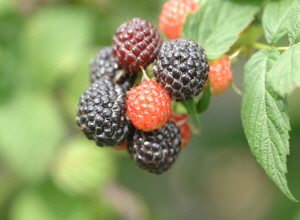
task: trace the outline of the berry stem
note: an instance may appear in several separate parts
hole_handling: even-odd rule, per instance
[[[288,49],[290,47],[276,47],[276,49],[280,51],[284,51]]]
[[[142,67],[141,66],[142,73],[143,73],[141,81],[148,80],[150,80],[144,68]]]
[[[242,48],[241,46],[238,50],[228,57],[228,58],[230,61],[237,57],[239,54]]]
[[[177,123],[175,123],[178,127],[182,125],[188,121],[188,118],[185,118],[181,120],[176,122]]]
[[[115,84],[118,80],[119,80],[121,76],[125,73],[123,69],[122,69],[118,71],[113,80]]]
[[[257,42],[255,42],[253,46],[258,49],[271,49],[272,47],[272,46],[265,44]],[[290,47],[275,47],[276,49],[280,51],[284,51],[288,49]]]
[[[238,88],[237,87],[232,80],[230,84],[231,87],[238,95],[242,96],[243,95],[242,91]]]
[[[270,47],[269,45],[257,42],[255,42],[253,46],[258,49],[271,49],[271,45]]]

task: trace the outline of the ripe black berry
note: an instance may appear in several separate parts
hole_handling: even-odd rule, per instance
[[[133,86],[135,78],[136,78],[137,74],[135,73],[123,72],[124,70],[120,67],[118,65],[113,56],[112,51],[112,46],[108,46],[103,48],[102,48],[97,52],[95,57],[90,64],[90,82],[92,83],[101,78],[106,76],[113,80],[118,84],[120,84],[124,86],[126,90],[128,90]]]
[[[127,137],[130,129],[131,124],[126,113],[126,91],[122,86],[115,84],[111,80],[107,78],[102,78],[96,81],[88,87],[80,97],[77,112],[76,120],[82,131],[88,139],[95,141],[98,146],[113,146],[121,144]]]
[[[153,71],[157,82],[161,84],[170,97],[176,101],[180,101],[190,99],[195,96],[199,94],[207,79],[208,75],[209,66],[206,54],[204,52],[203,48],[198,45],[194,42],[188,39],[183,38],[180,38],[168,41],[165,41],[162,45],[156,61],[153,67]]]
[[[118,65],[127,70],[131,72],[135,72],[139,71],[141,67],[145,67],[154,61],[159,51],[162,42],[162,38],[157,30],[154,25],[147,21],[143,20],[139,18],[134,18],[129,21],[124,23],[117,29],[115,34],[113,38],[113,54]]]
[[[133,137],[129,140],[128,145],[128,150],[130,154],[136,163],[139,167],[153,173],[159,174],[169,169],[176,159],[180,150],[181,138],[181,134],[179,128],[171,121],[167,121],[165,125],[160,128],[160,129],[147,132],[140,130],[135,130]]]

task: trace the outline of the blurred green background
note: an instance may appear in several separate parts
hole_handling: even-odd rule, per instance
[[[99,48],[110,44],[115,30],[120,24],[134,17],[140,17],[149,21],[158,26],[158,16],[164,0],[148,1],[142,0],[0,0],[0,220],[7,220],[137,220],[179,220],[183,219],[226,220],[277,220],[287,219],[296,220],[300,219],[300,209],[299,204],[288,201],[268,178],[252,156],[243,133],[240,117],[241,97],[229,89],[222,95],[213,96],[208,110],[200,115],[202,126],[200,133],[193,136],[191,141],[181,154],[171,170],[161,175],[151,174],[136,167],[126,152],[97,147],[81,134],[75,123],[75,114],[79,97],[89,83],[89,63]],[[290,189],[296,198],[300,200],[300,147],[300,137],[299,90],[289,97],[292,130],[290,134],[291,154],[288,158],[288,178]],[[232,65],[234,73],[234,80],[238,87],[242,87],[243,66],[251,55],[240,55]]]

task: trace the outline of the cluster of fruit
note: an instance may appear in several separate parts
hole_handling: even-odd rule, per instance
[[[79,126],[88,139],[93,140],[99,146],[110,146],[127,150],[138,166],[151,172],[159,174],[169,169],[176,159],[182,147],[186,144],[190,137],[190,129],[187,122],[188,115],[172,113],[171,101],[178,102],[192,98],[198,95],[208,79],[209,63],[203,48],[193,41],[181,37],[172,33],[170,40],[164,41],[155,26],[149,22],[139,18],[134,18],[120,25],[113,37],[112,44],[99,50],[90,65],[90,85],[79,98],[76,121]],[[164,6],[159,20],[165,22],[163,32],[168,36],[164,29],[170,30],[166,26],[166,20],[162,18],[166,11]],[[150,81],[144,69],[147,66],[154,78]],[[195,8],[189,5],[188,10],[180,13],[185,16]],[[192,2],[192,0],[170,0],[167,2]],[[143,77],[137,77],[139,72],[143,72]],[[177,7],[183,4],[172,4]]]

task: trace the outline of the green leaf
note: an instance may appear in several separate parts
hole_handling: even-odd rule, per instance
[[[65,135],[65,131],[62,119],[55,107],[55,103],[46,94],[41,94],[25,92],[20,92],[9,102],[1,106],[0,111],[0,132],[1,136],[0,141],[0,152],[3,159],[7,165],[11,167],[18,176],[22,177],[25,181],[32,182],[39,180],[44,177],[47,173],[49,165],[56,150]]]
[[[254,18],[254,15],[258,12],[260,5],[260,1],[256,0],[252,1],[242,0],[237,1],[233,0],[211,0],[199,7],[195,13],[189,14],[185,21],[182,31],[182,36],[199,43],[204,49],[209,59],[213,59],[221,57],[222,54],[228,51],[229,47],[236,41],[240,34],[251,22]]]
[[[56,220],[74,220],[93,219],[93,215],[86,201],[79,197],[75,198],[68,195],[54,187],[51,183],[47,183],[32,189],[26,189],[16,195],[15,199],[10,210],[10,220],[27,220],[31,219]]]
[[[206,3],[206,2],[210,0],[195,0],[195,1],[200,3],[202,5]]]
[[[257,22],[257,23],[254,22],[242,32],[241,33],[239,38],[238,39],[231,48],[230,47],[232,53],[236,52],[237,50],[241,49],[240,54],[246,54],[250,53],[253,49],[253,47],[254,43],[258,41],[258,40],[263,34],[263,29],[260,23]]]
[[[210,84],[208,83],[207,82],[206,87],[204,91],[200,100],[198,101],[197,106],[197,112],[200,113],[204,112],[208,107],[210,103],[210,99],[211,95],[210,90]]]
[[[288,31],[287,27],[289,23],[289,18],[293,8],[294,8],[297,2],[297,0],[282,0],[280,1],[276,0],[273,0],[269,1],[264,10],[262,18],[262,22],[265,34],[265,37],[268,43],[273,45],[277,43],[287,32]]]
[[[54,87],[59,79],[65,75],[67,76],[73,74],[78,69],[82,69],[82,65],[88,71],[88,64],[83,62],[86,61],[86,55],[90,48],[92,24],[93,16],[88,11],[73,7],[49,7],[41,10],[29,17],[22,31],[21,36],[23,40],[22,48],[24,57],[23,60],[24,69],[26,70],[27,77],[31,77],[33,86],[42,87]]]
[[[270,50],[261,50],[253,55],[245,66],[244,81],[244,87],[241,112],[244,129],[246,137],[253,155],[256,157],[257,161],[265,171],[268,176],[288,198],[295,202],[297,201],[292,195],[287,185],[287,181],[285,175],[287,172],[286,157],[289,153],[289,136],[288,132],[290,128],[288,113],[287,100],[275,93],[270,84],[266,79],[266,74],[279,56],[279,52],[273,48]]]
[[[292,45],[296,44],[300,42],[300,13],[299,15],[300,7],[300,2],[299,0],[297,1],[295,0],[295,2],[291,15],[290,25],[288,31],[288,35],[291,46]]]
[[[300,61],[299,63],[300,57],[300,43],[297,44],[291,47],[282,53],[279,58],[274,64],[267,76],[269,80],[275,91],[277,91],[280,95],[285,96],[283,95],[291,94],[294,90],[295,88],[300,87]]]
[[[56,184],[65,191],[73,194],[92,195],[109,180],[113,177],[116,169],[114,159],[111,153],[111,148],[107,149],[96,147],[94,142],[90,141],[84,137],[74,139],[58,152],[52,165],[51,174]]]
[[[194,101],[194,99],[188,99],[190,100],[185,100],[181,102],[184,106],[194,122],[196,125],[198,129],[199,127],[200,129],[201,125],[198,112],[197,113],[196,105]]]

